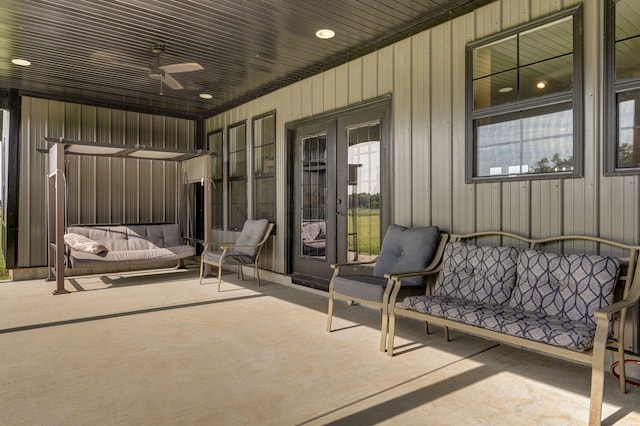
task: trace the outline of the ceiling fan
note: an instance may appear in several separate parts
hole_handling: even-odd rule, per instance
[[[149,69],[149,75],[151,78],[160,80],[160,95],[163,95],[163,83],[167,85],[170,89],[179,90],[185,88],[170,74],[203,70],[204,68],[199,64],[195,62],[190,62],[164,65],[160,66],[160,58],[162,54],[164,54],[164,44],[154,44],[151,49],[152,53],[156,56],[155,60],[151,65]]]

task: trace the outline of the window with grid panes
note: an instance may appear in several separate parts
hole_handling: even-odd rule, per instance
[[[227,147],[228,148],[228,230],[241,230],[248,216],[247,213],[248,206],[247,197],[247,167],[246,132],[246,122],[242,122],[228,127]]]
[[[640,54],[640,0],[607,0],[605,11],[605,82],[607,93],[605,108],[605,172],[609,174],[640,174]]]
[[[467,45],[467,181],[502,180],[532,178],[580,176],[582,169],[582,63],[582,7],[578,6],[471,43]]]
[[[209,133],[207,138],[209,151],[214,153],[211,157],[211,170],[213,183],[212,194],[212,225],[213,229],[223,229],[223,130],[219,129]]]
[[[274,111],[265,115],[253,118],[253,189],[254,193],[253,202],[254,219],[267,219],[271,222],[276,222],[276,193],[275,170],[276,165],[275,161],[276,143],[275,145],[276,132],[275,125],[276,121]]]

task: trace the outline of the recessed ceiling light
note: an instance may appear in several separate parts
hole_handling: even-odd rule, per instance
[[[213,95],[206,93],[202,93],[198,95],[200,96],[199,97],[203,99],[207,99],[208,100],[213,98]]]
[[[547,85],[546,81],[539,81],[536,85],[537,88],[540,89],[544,89]]]
[[[329,39],[334,37],[335,36],[335,32],[333,30],[327,29],[321,29],[317,31],[316,32],[316,37],[320,38],[321,39]]]
[[[16,65],[23,66],[27,66],[31,65],[31,62],[27,60],[23,59],[13,59],[11,62]]]
[[[501,93],[507,93],[512,91],[514,89],[511,87],[503,87],[497,90]]]

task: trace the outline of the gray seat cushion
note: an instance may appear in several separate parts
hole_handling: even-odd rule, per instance
[[[140,266],[182,259],[195,255],[195,249],[191,246],[183,243],[179,224],[134,224],[132,225],[108,225],[74,226],[69,227],[67,232],[82,235],[99,243],[107,249],[103,252],[96,254],[70,249],[69,258],[71,267]]]
[[[226,253],[223,260],[224,264],[243,265],[249,265],[254,263],[256,257],[247,255],[240,254],[236,255],[232,254],[228,254],[229,252]],[[205,262],[219,264],[222,257],[222,251],[214,251],[208,250],[202,253]]]
[[[368,300],[381,302],[387,282],[387,278],[373,276],[361,275],[352,275],[350,276],[338,276],[334,278],[334,290],[338,293]]]
[[[373,274],[377,278],[389,273],[397,273],[421,270],[430,264],[434,257],[439,239],[440,232],[438,226],[426,227],[407,227],[399,225],[391,225],[386,232]],[[418,276],[402,279],[402,285],[422,285],[423,277]]]

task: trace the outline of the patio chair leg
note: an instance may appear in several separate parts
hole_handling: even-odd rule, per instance
[[[202,285],[203,272],[204,268],[204,263],[205,262],[201,261],[200,269],[199,280],[199,285]]]
[[[221,282],[222,270],[222,266],[221,262],[218,266],[218,292],[222,291],[221,290]]]
[[[449,331],[449,327],[444,327],[444,337],[446,342],[449,342],[450,340]]]
[[[609,326],[609,318],[605,317],[598,317],[597,324],[596,333],[593,344],[592,365],[591,364],[592,372],[590,401],[589,420],[589,426],[601,425],[602,408],[604,388],[604,368],[607,337]]]
[[[380,350],[382,352],[384,352],[386,348],[387,343],[388,323],[388,310],[383,303],[383,308],[381,309],[382,319],[381,329]]]
[[[331,332],[332,322],[333,311],[334,305],[334,300],[332,292],[330,291],[328,302],[328,309],[327,328],[327,332]]]
[[[386,351],[388,356],[393,356],[395,331],[396,321],[395,313],[392,310],[389,314],[389,327],[388,334]]]
[[[260,276],[259,273],[259,269],[256,263],[255,268],[255,272],[256,278],[258,282],[258,285],[261,286]]]
[[[425,321],[425,332],[427,335],[430,334],[429,325],[428,321]]]

